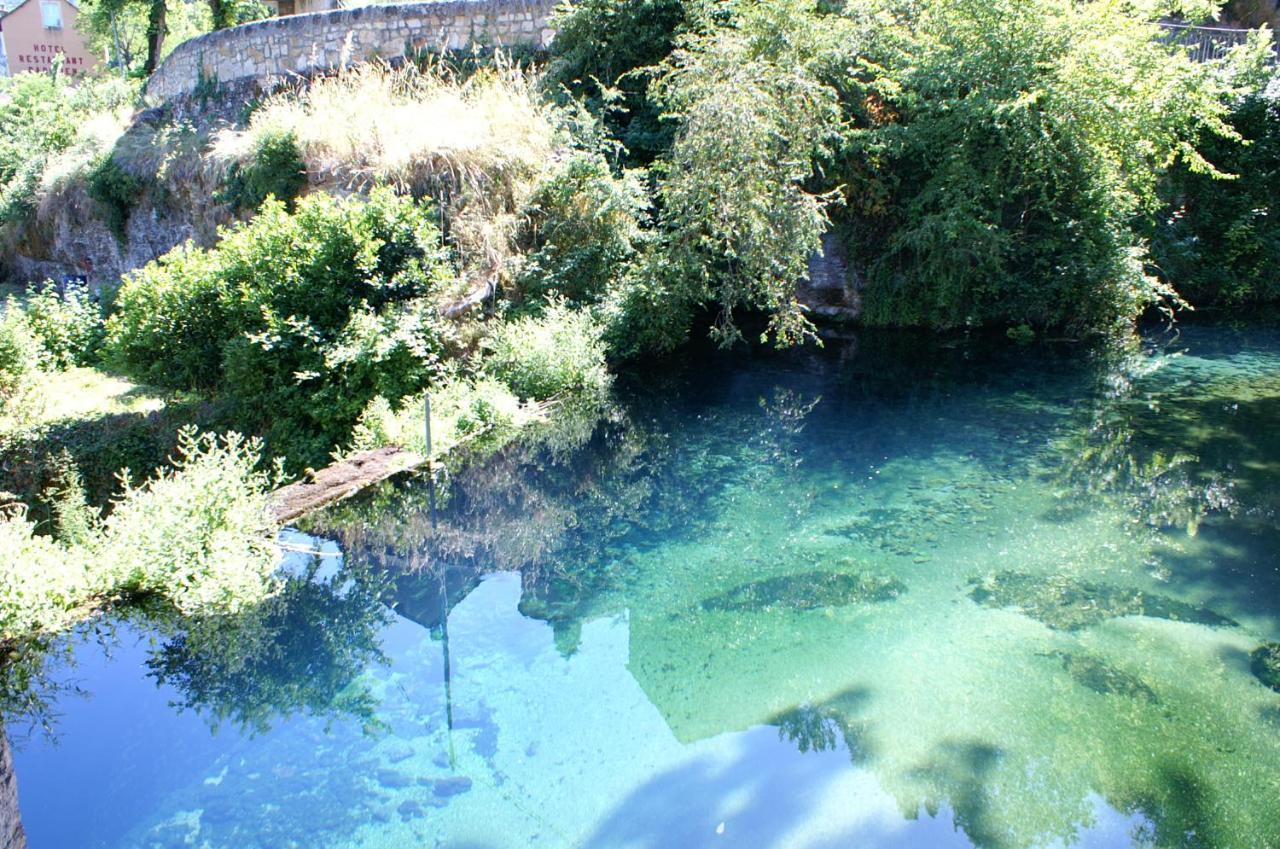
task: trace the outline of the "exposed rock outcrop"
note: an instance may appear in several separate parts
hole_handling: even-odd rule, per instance
[[[0,727],[0,849],[26,849],[27,843],[20,815],[16,775],[7,736]]]

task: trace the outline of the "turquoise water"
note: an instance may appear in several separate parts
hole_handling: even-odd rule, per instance
[[[53,668],[53,706],[52,734],[26,734],[10,719],[24,820],[34,849],[46,847],[484,847],[1217,847],[1280,848],[1280,693],[1264,684],[1257,652],[1280,633],[1280,332],[1191,326],[1125,351],[865,335],[800,355],[700,355],[619,385],[613,403],[443,478],[435,492],[423,481],[387,488],[284,535],[293,577],[280,598],[241,619],[160,625],[141,617],[74,640],[74,663]]]

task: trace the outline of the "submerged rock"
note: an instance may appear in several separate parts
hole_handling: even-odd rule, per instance
[[[391,789],[397,789],[407,787],[413,783],[412,778],[402,773],[395,770],[382,768],[377,770],[375,774],[378,783],[384,787]]]
[[[397,807],[397,811],[400,815],[403,821],[407,821],[412,818],[420,818],[425,816],[425,812],[420,803],[415,800],[405,800]]]
[[[764,579],[744,584],[700,603],[701,610],[730,611],[736,612],[768,609],[778,607],[797,610],[810,610],[818,608],[881,602],[894,600],[906,590],[905,585],[898,579],[862,573],[852,574],[815,571]]]
[[[1280,692],[1280,643],[1271,642],[1263,644],[1250,654],[1252,672],[1259,681],[1271,689]]]
[[[1062,651],[1054,651],[1046,655],[1060,660],[1064,669],[1075,682],[1099,694],[1123,696],[1154,704],[1159,702],[1158,696],[1141,678],[1111,665],[1101,658],[1088,654],[1079,654]]]
[[[401,741],[394,741],[386,746],[383,753],[387,761],[391,763],[399,763],[412,757],[415,753],[413,747],[406,743]]]
[[[468,792],[472,787],[472,779],[462,776],[452,776],[435,780],[433,791],[437,796],[446,798]]]
[[[1137,589],[1090,582],[1063,576],[1049,576],[1003,571],[987,577],[970,579],[970,597],[977,603],[993,608],[1014,608],[1054,629],[1072,631],[1114,618],[1136,615],[1215,626],[1233,626],[1237,623],[1210,610],[1198,607],[1164,596],[1145,593]]]

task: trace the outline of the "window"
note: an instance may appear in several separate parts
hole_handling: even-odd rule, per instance
[[[40,4],[43,24],[45,28],[52,29],[61,29],[63,25],[62,10],[61,3],[57,0],[43,0]]]

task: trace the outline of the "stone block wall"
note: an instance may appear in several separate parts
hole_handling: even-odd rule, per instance
[[[147,83],[146,97],[155,106],[196,89],[202,79],[228,83],[253,80],[263,84],[294,74],[309,74],[378,58],[390,60],[426,50],[460,50],[476,45],[503,47],[526,46],[543,50],[555,35],[547,23],[557,0],[452,0],[448,2],[417,2],[367,6],[268,19],[210,33],[182,43],[164,60]]]

